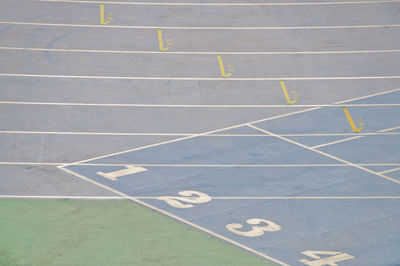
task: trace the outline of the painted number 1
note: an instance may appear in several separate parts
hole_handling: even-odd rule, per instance
[[[131,165],[126,165],[125,167],[127,168],[120,170],[107,173],[101,172],[100,171],[95,174],[97,174],[101,176],[110,180],[115,181],[120,177],[137,173],[145,171],[147,171],[148,170],[142,167],[139,167]]]

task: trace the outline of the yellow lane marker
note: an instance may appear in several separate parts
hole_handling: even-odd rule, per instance
[[[363,127],[357,128],[347,108],[348,107],[342,107],[349,122],[354,132],[357,133],[363,129]]]
[[[226,74],[225,71],[223,63],[220,55],[217,55],[218,60],[221,73],[221,75],[223,78],[227,78],[227,77],[231,76],[232,73],[230,73]]]
[[[289,95],[286,89],[285,85],[283,81],[280,81],[280,84],[282,88],[284,94],[288,105],[294,104],[297,100],[297,95],[294,95],[294,100],[291,100]]]
[[[172,44],[171,44],[168,39],[167,41],[167,47],[164,47],[163,39],[162,34],[162,30],[160,29],[158,29],[158,33],[159,47],[161,52],[164,52],[168,50]]]
[[[110,12],[108,15],[108,19],[110,20],[106,21],[105,22],[104,9],[104,4],[100,4],[100,21],[101,25],[105,25],[109,23],[110,23],[110,22],[112,19],[112,15]]]

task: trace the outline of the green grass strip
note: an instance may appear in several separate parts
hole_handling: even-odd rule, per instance
[[[273,265],[263,259],[208,235],[204,233],[126,200],[60,200],[30,199],[0,199],[0,265],[69,265],[207,265]]]

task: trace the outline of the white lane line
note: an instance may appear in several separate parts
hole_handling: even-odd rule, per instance
[[[398,180],[386,176],[359,165],[345,160],[333,155],[327,153],[302,144],[298,142],[292,140],[273,133],[271,132],[255,126],[250,123],[247,125],[252,128],[273,136],[280,139],[298,146],[306,149],[320,154],[324,156],[354,167],[364,171],[375,175],[393,182],[399,184],[400,184],[400,180]]]
[[[129,164],[130,165],[148,167],[199,167],[222,168],[241,168],[239,167],[248,168],[258,168],[281,167],[279,168],[288,167],[349,167],[349,165],[343,164],[154,164],[138,163],[133,164]],[[58,166],[71,164],[73,163],[61,162],[6,162],[2,161],[4,162],[0,162],[0,165],[33,165],[54,166]],[[128,164],[119,163],[80,163],[74,165],[85,166],[125,166]],[[384,164],[380,163],[372,164],[363,164],[361,163],[357,165],[366,166],[400,166],[400,163],[392,163]]]
[[[240,51],[234,52],[217,52],[207,51],[203,52],[195,51],[167,51],[163,52],[159,51],[142,51],[120,50],[110,50],[88,49],[70,49],[48,48],[34,48],[12,47],[8,47],[0,46],[0,50],[9,50],[32,51],[38,51],[59,52],[82,53],[104,53],[127,54],[158,54],[165,55],[169,54],[186,55],[297,55],[330,54],[357,54],[380,53],[396,53],[400,52],[400,50],[360,50],[326,51],[283,51],[269,52],[265,51],[253,52]]]
[[[273,105],[231,105],[223,104],[219,105],[213,104],[215,105],[183,104],[138,104],[106,103],[82,103],[60,102],[32,102],[10,101],[0,101],[0,104],[25,105],[41,105],[64,106],[79,106],[112,107],[150,107],[173,108],[294,108],[327,107],[339,107],[343,106],[348,107],[389,107],[400,106],[400,103],[392,103],[388,104],[384,103],[360,104],[307,104],[289,105],[285,104]]]
[[[219,234],[193,223],[189,221],[179,217],[173,214],[156,207],[145,202],[130,196],[112,188],[86,177],[75,172],[60,166],[59,168],[70,174],[94,184],[107,190],[113,192],[134,202],[151,209],[170,217],[189,225],[197,229],[207,233],[244,249],[257,255],[284,266],[290,266],[285,263],[271,257],[263,253],[257,251],[237,242]]]
[[[114,136],[189,136],[194,134],[196,133],[129,133],[107,132],[64,132],[44,131],[0,131],[0,134],[34,134],[55,135],[93,135]],[[262,137],[264,135],[258,134]],[[235,136],[237,135],[233,135],[231,136]]]
[[[180,3],[176,2],[139,2],[117,1],[113,2],[109,1],[96,1],[74,0],[32,0],[38,2],[48,2],[71,3],[98,4],[117,5],[145,5],[168,6],[286,6],[319,5],[343,5],[366,4],[396,3],[400,1],[398,0],[364,1],[347,1],[339,2],[341,1],[329,2],[287,2],[281,3],[277,2],[261,3],[250,2],[246,3],[192,3],[184,2]]]
[[[142,77],[120,76],[99,76],[77,75],[60,75],[38,74],[14,73],[0,73],[0,76],[9,77],[21,77],[44,78],[55,78],[78,79],[105,79],[128,80],[171,80],[194,81],[274,81],[287,80],[285,81],[294,80],[300,81],[303,80],[358,80],[381,79],[400,79],[400,75],[392,76],[349,76],[327,77],[270,77],[248,78],[218,78],[196,77]]]
[[[292,197],[288,196],[277,196],[273,197],[265,196],[247,196],[249,197],[241,196],[217,196],[215,197],[209,197],[213,200],[333,200],[351,200],[355,199],[360,200],[368,199],[366,200],[377,199],[400,199],[400,196],[305,196],[307,197],[297,196]],[[6,198],[13,199],[11,198],[22,199],[89,199],[93,200],[100,199],[100,200],[107,199],[127,199],[131,198],[140,199],[152,199],[156,200],[160,198],[157,196],[140,196],[136,197],[134,196],[130,197],[118,196],[69,196],[63,195],[59,196],[37,195],[0,195],[0,198]]]
[[[60,135],[90,135],[113,136],[191,136],[197,133],[141,133],[119,132],[81,132],[45,131],[14,131],[12,130],[8,131],[4,130],[0,130],[0,134],[27,134]],[[300,134],[302,133],[294,134],[280,134],[281,136],[290,137],[307,137],[330,136],[360,136],[383,135],[400,135],[400,132],[372,132],[370,133],[357,133],[357,135],[354,133],[308,133]],[[203,137],[272,137],[272,136],[265,134],[208,134]]]
[[[354,101],[370,98],[376,96],[384,95],[387,94],[391,94],[389,93],[400,91],[400,88],[395,88],[397,89],[394,89],[382,92],[378,92],[376,93],[363,96],[362,96],[355,98],[341,101],[334,103],[338,105]]]
[[[400,129],[400,126],[397,126],[395,127],[390,128],[386,129],[380,130],[377,132],[384,133],[398,129]]]
[[[400,167],[392,169],[391,169],[384,171],[380,172],[380,174],[384,174],[394,172],[400,170]]]
[[[269,200],[282,199],[287,200],[285,199],[292,200],[305,200],[312,199],[310,200],[321,199],[346,199],[344,200],[351,199],[400,199],[400,196],[307,196],[293,196],[295,197],[285,196],[278,197],[258,196],[260,197],[254,196],[255,197],[248,196],[250,197],[210,197],[213,199],[232,200],[253,199]],[[144,197],[138,197],[141,198],[146,198]],[[151,197],[146,197],[149,198],[153,198]]]
[[[163,145],[176,142],[198,137],[212,134],[232,129],[241,127],[246,126],[250,123],[253,124],[277,119],[287,117],[294,115],[312,111],[315,110],[321,109],[321,107],[316,107],[279,115],[262,119],[256,120],[251,122],[247,122],[231,126],[201,133],[174,139],[172,140],[156,143],[139,147],[118,152],[104,155],[84,160],[78,161],[74,163],[63,165],[64,166],[73,165],[82,163],[111,156],[116,155],[122,154],[134,151],[141,150],[149,148]],[[364,96],[333,103],[338,104],[346,102],[349,102],[353,100],[365,99],[371,97],[387,94],[392,92],[400,90],[400,88],[394,89],[382,92],[372,94]]]
[[[5,199],[87,199],[94,200],[113,199],[126,199],[126,197],[116,196],[57,196],[39,195],[0,195],[0,198]]]
[[[335,141],[331,142],[318,145],[312,147],[310,148],[315,149],[327,146],[336,144],[348,141],[355,139],[361,138],[365,136],[353,136],[355,137],[351,137]]]
[[[258,167],[262,168],[267,167],[335,167],[348,166],[344,164],[258,164],[199,164],[156,164],[136,163],[131,165],[137,166],[152,167],[212,167],[230,168],[243,167],[245,168]],[[49,163],[43,162],[45,163],[37,162],[0,162],[0,165],[37,165],[54,166],[58,166],[67,164],[69,163]],[[80,163],[74,165],[87,166],[125,166],[128,164],[123,164],[113,163],[109,164],[105,163]],[[400,164],[390,164],[395,166],[400,165]]]
[[[130,29],[157,29],[180,30],[307,30],[330,29],[354,29],[377,28],[400,27],[400,24],[393,24],[371,25],[358,25],[316,26],[277,26],[273,27],[269,26],[249,27],[238,27],[216,26],[150,26],[128,25],[108,25],[86,24],[72,24],[50,23],[24,22],[8,21],[0,21],[0,24],[17,25],[39,26],[62,27],[72,27],[95,28],[107,28]]]
[[[6,162],[2,161],[1,163],[0,161],[0,165],[35,165],[52,166],[57,166],[62,165],[65,163],[51,162]]]
[[[315,149],[327,146],[332,145],[339,143],[345,142],[347,141],[356,139],[365,137],[366,136],[378,135],[388,133],[386,132],[391,131],[400,128],[400,126],[396,126],[396,127],[385,129],[380,130],[375,133],[371,133],[367,135],[360,135],[356,136],[343,139],[327,143],[318,145],[311,147],[311,148]],[[279,135],[282,136],[284,135]],[[382,133],[383,132],[385,133]]]

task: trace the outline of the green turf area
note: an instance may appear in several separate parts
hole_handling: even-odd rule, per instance
[[[265,260],[183,224],[161,215],[129,201],[121,200],[60,200],[30,199],[1,199],[0,204],[0,265],[140,265],[272,265]]]

